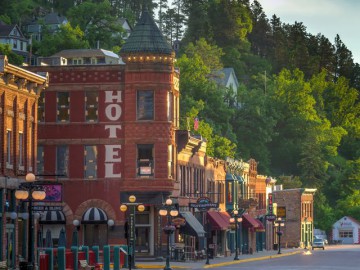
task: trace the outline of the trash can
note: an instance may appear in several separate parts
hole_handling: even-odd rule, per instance
[[[40,270],[48,270],[49,268],[49,255],[47,254],[40,254],[40,261],[39,259],[40,263],[39,263],[40,265]]]
[[[278,248],[278,244],[276,243],[277,244],[273,244],[273,250],[277,250]]]

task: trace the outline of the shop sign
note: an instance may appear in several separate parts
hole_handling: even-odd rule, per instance
[[[218,208],[220,204],[211,202],[210,198],[206,197],[200,197],[197,201],[197,203],[189,203],[189,207],[194,208],[198,208],[200,212],[201,211],[206,211],[211,208]]]
[[[176,226],[184,226],[186,224],[186,220],[184,218],[180,217],[177,217],[172,219],[172,223]]]
[[[278,206],[277,209],[277,217],[280,217],[284,219],[286,218],[286,207],[282,207]]]
[[[32,206],[32,211],[36,211],[40,212],[47,211],[61,211],[63,210],[63,206],[58,206],[42,205],[34,205],[36,206]]]
[[[271,221],[271,222],[276,220],[276,215],[272,214],[268,214],[270,215],[266,215],[265,217],[267,221]]]

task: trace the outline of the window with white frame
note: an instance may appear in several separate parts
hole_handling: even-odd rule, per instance
[[[73,66],[74,65],[82,65],[83,61],[82,62],[82,58],[76,58],[72,59]]]
[[[85,116],[86,122],[97,122],[98,120],[98,92],[96,91],[85,91]]]
[[[84,147],[84,178],[87,179],[96,179],[97,177],[97,147],[93,145],[88,145]]]
[[[353,231],[351,230],[340,230],[339,233],[339,237],[342,238],[353,238]]]
[[[60,122],[69,122],[70,114],[70,101],[69,92],[58,92],[57,95],[57,121]]]

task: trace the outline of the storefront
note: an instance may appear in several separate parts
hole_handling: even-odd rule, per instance
[[[360,242],[360,222],[357,220],[353,218],[348,216],[345,216],[333,224],[332,239],[334,241],[338,241],[343,244],[359,244]]]
[[[184,218],[186,221],[185,225],[180,227],[180,231],[179,242],[184,244],[184,260],[193,260],[196,252],[200,251],[205,249],[205,239],[206,233],[203,226],[193,214],[189,211],[181,211],[180,216]]]
[[[210,211],[208,212],[207,213],[207,218],[210,222],[212,226],[212,233],[210,241],[212,252],[214,256],[218,255],[222,256],[226,256],[230,255],[230,252],[228,248],[227,241],[226,232],[229,231],[230,227],[230,215],[226,212]]]

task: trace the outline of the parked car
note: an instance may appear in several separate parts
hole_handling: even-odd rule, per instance
[[[326,236],[320,235],[316,235],[315,234],[314,239],[322,239],[323,240],[325,245],[328,245],[328,239],[327,241]]]
[[[312,245],[312,250],[314,250],[316,248],[322,248],[324,251],[325,247],[325,243],[323,239],[314,239]]]

